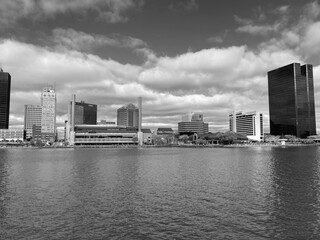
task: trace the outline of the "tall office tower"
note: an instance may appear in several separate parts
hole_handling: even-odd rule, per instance
[[[40,105],[25,105],[24,125],[24,129],[26,132],[26,139],[30,139],[32,136],[34,139],[33,132],[33,127],[34,125],[39,128],[39,127],[41,128],[42,109]]]
[[[307,64],[302,66],[298,63],[293,63],[286,66],[268,72],[269,107],[270,121],[270,133],[273,135],[294,135],[298,137],[304,138],[310,135],[316,135],[315,109],[314,98],[313,71],[312,65]]]
[[[74,112],[75,116],[74,115],[75,120],[75,124],[89,124],[96,125],[97,123],[97,105],[93,104],[86,103],[83,101],[79,102],[75,102],[75,108]]]
[[[260,113],[258,113],[255,111],[251,112],[244,113],[240,112],[234,112],[229,114],[229,130],[238,133],[242,134],[246,136],[250,139],[255,141],[259,141],[263,140],[263,115]]]
[[[208,133],[208,123],[204,123],[203,120],[203,114],[201,113],[196,113],[190,112],[192,113],[188,113],[182,116],[182,121],[178,123],[178,130],[179,134],[194,134],[192,133],[203,134]]]
[[[0,129],[8,129],[9,125],[9,121],[10,103],[10,99],[11,81],[11,76],[9,73],[5,72],[4,73],[2,69],[0,69]]]
[[[41,105],[42,109],[41,128],[42,140],[52,141],[55,137],[56,125],[56,94],[53,88],[49,86],[44,88],[42,93],[41,94]]]
[[[122,107],[117,110],[117,125],[119,125],[131,127],[138,127],[139,125],[139,110],[137,107],[132,104],[128,104],[128,105]]]

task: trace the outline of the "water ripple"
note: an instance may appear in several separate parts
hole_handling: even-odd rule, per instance
[[[217,149],[180,149],[176,148],[162,149],[0,149],[0,239],[195,239],[318,239],[320,222],[320,176],[319,147],[311,147],[281,148],[270,147]]]

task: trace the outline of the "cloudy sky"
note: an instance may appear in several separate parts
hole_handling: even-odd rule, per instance
[[[10,126],[23,125],[24,104],[40,104],[40,91],[46,84],[55,85],[57,96],[57,122],[61,126],[67,117],[67,104],[74,92],[77,96],[77,100],[98,104],[98,120],[116,121],[116,109],[128,103],[136,104],[138,95],[143,97],[143,126],[154,128],[164,126],[176,128],[182,114],[188,112],[203,112],[211,131],[228,130],[228,113],[234,110],[250,111],[257,110],[264,114],[266,131],[269,132],[267,77],[267,71],[293,62],[308,63],[314,65],[314,78],[318,133],[320,129],[320,1],[284,0],[222,0],[73,0],[0,0],[0,66],[12,75]]]

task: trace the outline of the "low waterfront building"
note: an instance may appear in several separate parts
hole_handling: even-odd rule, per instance
[[[157,135],[173,135],[174,133],[175,132],[171,129],[173,128],[158,128],[157,131]]]
[[[145,144],[151,144],[152,142],[152,137],[153,135],[150,129],[142,129],[141,132],[142,130],[143,142]]]
[[[71,146],[72,145],[138,145],[138,128],[132,127],[117,126],[97,125],[75,125],[74,130],[74,139],[68,139]],[[150,129],[142,129],[143,137],[143,142],[150,142],[152,133],[151,133]]]
[[[248,139],[256,141],[262,141],[263,139],[263,114],[256,112],[256,111],[244,113],[240,111],[238,112],[233,111],[235,112],[229,114],[229,130],[237,133],[242,134],[248,137]]]
[[[126,144],[133,145],[138,143],[137,137],[137,133],[136,129],[132,129],[124,127],[110,127],[102,125],[75,125],[74,134],[74,143],[70,145],[103,145],[122,144]]]
[[[24,135],[24,128],[20,127],[22,128],[16,128],[0,129],[0,141],[23,141]]]

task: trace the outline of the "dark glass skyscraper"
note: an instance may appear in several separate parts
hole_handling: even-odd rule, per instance
[[[2,69],[0,69],[0,129],[8,129],[9,125],[9,121],[10,103],[10,99],[11,81],[11,77],[9,73],[5,72],[4,73]]]
[[[97,106],[96,104],[92,104],[86,103],[83,101],[79,102],[75,102],[75,117],[74,115],[75,120],[75,124],[89,124],[96,125],[97,123]]]
[[[304,138],[310,135],[316,135],[315,109],[314,98],[313,71],[312,65],[307,64],[302,66],[298,63],[293,63],[286,66],[268,72],[269,107],[270,121],[270,133],[273,135],[293,135]]]

